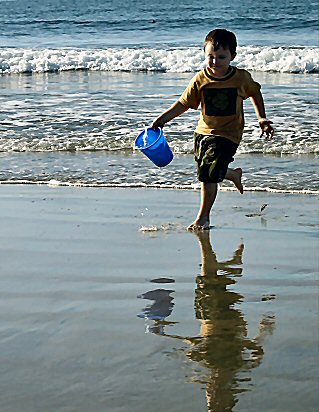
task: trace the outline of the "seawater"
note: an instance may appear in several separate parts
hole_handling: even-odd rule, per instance
[[[275,139],[271,142],[261,139],[256,117],[249,101],[245,102],[246,124],[244,138],[233,163],[244,169],[244,183],[246,190],[258,190],[312,193],[319,193],[318,152],[318,32],[316,28],[316,2],[245,2],[245,8],[240,1],[222,5],[217,2],[165,1],[160,4],[140,1],[126,1],[119,6],[115,1],[76,2],[76,6],[66,2],[33,1],[0,1],[1,12],[0,21],[0,83],[0,183],[36,183],[93,186],[138,186],[194,188],[198,187],[193,159],[193,132],[200,112],[191,110],[164,127],[164,133],[175,155],[173,162],[166,168],[158,169],[144,156],[133,149],[135,137],[159,114],[178,98],[195,72],[204,67],[202,41],[207,32],[215,27],[225,27],[236,32],[239,45],[234,65],[250,70],[254,78],[261,83],[268,115],[275,123]]]

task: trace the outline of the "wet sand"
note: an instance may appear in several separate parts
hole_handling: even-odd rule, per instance
[[[220,192],[214,208],[211,231],[196,235],[184,229],[195,217],[199,200],[199,192],[177,190],[49,187],[45,186],[0,185],[0,318],[0,412],[70,412],[204,411],[315,412],[318,404],[318,234],[318,196],[253,193]]]

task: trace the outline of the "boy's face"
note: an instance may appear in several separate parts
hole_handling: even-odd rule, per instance
[[[236,52],[232,55],[229,49],[220,47],[218,50],[214,51],[214,45],[210,42],[205,45],[205,58],[206,56],[208,66],[217,77],[221,77],[225,75],[229,68],[230,62],[236,57]]]

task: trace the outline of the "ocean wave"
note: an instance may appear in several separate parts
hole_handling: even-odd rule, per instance
[[[131,153],[135,151],[134,146],[135,134],[131,132],[118,139],[119,136],[111,135],[108,138],[102,135],[96,137],[80,136],[77,138],[71,138],[67,136],[46,138],[33,138],[17,137],[13,139],[7,138],[0,138],[0,153],[25,152],[103,152]],[[278,137],[270,142],[257,136],[257,138],[245,138],[238,149],[238,154],[267,154],[283,156],[295,155],[310,155],[319,156],[319,145],[318,138],[298,136],[294,138]],[[172,150],[176,155],[193,155],[193,141],[192,134],[188,133],[191,137],[187,138],[183,137],[170,137],[169,143]]]
[[[110,152],[124,152],[133,150],[133,138],[130,140],[124,138],[121,140],[115,140],[116,136],[110,136],[110,138],[104,138],[103,136],[97,137],[87,137],[83,136],[76,138],[72,138],[65,136],[60,137],[29,138],[24,137],[11,139],[12,138],[0,138],[0,152],[83,152],[107,151]]]
[[[204,66],[204,58],[202,50],[197,47],[182,47],[178,48],[161,49],[149,48],[119,48],[97,49],[36,49],[6,48],[0,49],[0,73],[5,74],[54,72],[76,70],[109,71],[133,71],[172,72],[180,73],[185,72],[196,72]],[[234,64],[249,70],[268,72],[295,73],[319,73],[318,55],[319,47],[280,47],[258,46],[239,47]]]
[[[0,138],[0,152],[8,153],[13,152],[96,152],[100,151],[111,152],[129,153],[133,151],[133,142],[121,145],[117,145],[110,141],[102,141],[98,144],[94,145],[87,140],[83,139],[76,142],[59,142],[57,139],[50,142],[46,139],[38,139],[27,141],[23,139],[10,139],[3,141]],[[299,144],[297,148],[289,144],[274,144],[260,143],[242,144],[237,154],[267,154],[284,156],[287,155],[319,155],[319,143],[306,141]],[[181,145],[176,142],[171,142],[170,146],[174,153],[180,155],[193,154],[193,143],[191,141]]]

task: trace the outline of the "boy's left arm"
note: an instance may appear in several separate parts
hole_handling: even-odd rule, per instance
[[[266,118],[266,116],[263,97],[260,91],[259,92],[252,96],[251,95],[251,100],[253,104],[258,119],[259,125],[262,131],[261,136],[266,135],[266,139],[272,139],[274,134],[274,130],[272,126],[271,127],[272,122]]]

